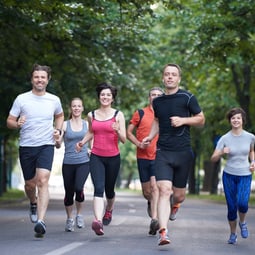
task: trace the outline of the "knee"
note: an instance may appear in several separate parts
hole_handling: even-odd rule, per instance
[[[64,204],[65,206],[69,206],[73,205],[73,197],[71,196],[65,196],[64,200]]]
[[[229,211],[227,217],[229,222],[230,221],[236,221],[237,217],[237,215],[236,211]]]
[[[83,202],[84,200],[84,194],[83,190],[78,190],[77,189],[76,194],[75,200],[78,202]]]
[[[145,199],[150,200],[151,198],[151,191],[147,189],[143,189],[142,193],[143,191],[143,195]]]
[[[105,194],[106,194],[106,198],[109,199],[113,199],[115,196],[115,192],[113,191],[106,191]]]
[[[43,174],[41,174],[37,176],[36,181],[37,179],[37,184],[38,188],[44,187],[49,185],[48,184],[48,183],[50,175],[48,173],[47,175],[45,174],[41,175]]]
[[[161,196],[169,196],[169,198],[172,191],[171,186],[169,185],[159,185],[158,188],[160,197]]]
[[[182,203],[185,199],[185,194],[174,194],[174,201],[177,203]]]
[[[25,181],[25,185],[23,186],[25,186],[25,190],[34,190],[36,187],[36,182],[31,180],[27,181]]]
[[[239,208],[239,212],[242,213],[247,213],[248,209],[248,205],[247,204],[241,203],[238,208]]]
[[[158,184],[154,183],[152,184],[151,185],[151,192],[155,194],[156,192],[157,194],[159,190],[157,185]]]

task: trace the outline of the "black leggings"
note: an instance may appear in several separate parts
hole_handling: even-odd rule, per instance
[[[91,176],[94,186],[94,196],[97,197],[103,197],[105,190],[106,198],[111,199],[115,197],[115,192],[114,190],[120,167],[120,155],[115,156],[111,157],[104,157],[98,156],[94,154],[91,154],[90,159],[90,170]]]
[[[89,162],[85,162],[87,163],[79,164],[75,164],[71,165],[67,164],[63,164],[62,168],[62,172],[64,183],[65,192],[64,205],[67,206],[73,205],[74,201],[74,192],[75,194],[75,200],[78,202],[83,202],[84,200],[84,185],[89,173]]]

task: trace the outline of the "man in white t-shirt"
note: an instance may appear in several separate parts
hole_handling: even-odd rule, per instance
[[[25,192],[30,202],[30,220],[35,224],[34,229],[36,237],[43,237],[46,231],[46,226],[44,220],[48,205],[49,199],[48,183],[52,166],[54,151],[54,147],[55,143],[54,136],[60,133],[64,119],[63,109],[59,97],[45,91],[51,77],[51,71],[50,67],[35,64],[33,67],[31,75],[32,90],[18,95],[14,101],[7,119],[7,127],[11,129],[20,129],[19,152],[19,157],[25,183]]]

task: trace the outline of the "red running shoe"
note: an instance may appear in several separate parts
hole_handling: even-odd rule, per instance
[[[102,225],[101,221],[97,220],[94,220],[92,223],[92,229],[96,234],[97,235],[104,235],[103,228],[103,223]]]
[[[112,219],[112,209],[111,211],[107,210],[106,209],[103,219],[103,225],[109,225]]]

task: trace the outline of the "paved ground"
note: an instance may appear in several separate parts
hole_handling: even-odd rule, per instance
[[[226,219],[226,206],[223,204],[212,203],[202,200],[187,199],[178,213],[178,219],[174,222],[169,222],[170,237],[172,241],[170,245],[162,246],[157,246],[157,236],[147,236],[149,221],[146,211],[146,202],[140,195],[134,194],[129,194],[121,192],[117,194],[116,204],[112,223],[108,226],[104,228],[105,236],[97,237],[91,229],[91,223],[93,218],[92,211],[92,198],[91,194],[87,196],[86,206],[84,213],[86,227],[83,229],[75,229],[75,232],[70,233],[64,232],[65,214],[62,199],[62,194],[54,195],[51,199],[46,219],[47,229],[47,233],[43,239],[35,239],[33,236],[33,225],[28,218],[28,204],[27,200],[14,204],[1,204],[0,213],[0,255],[7,255],[26,254],[47,255],[77,254],[110,255],[114,254],[123,255],[147,255],[164,254],[183,255],[204,254],[208,255],[245,254],[254,254],[255,226],[255,208],[250,208],[247,220],[249,225],[250,235],[249,239],[242,239],[238,229],[238,241],[237,245],[228,245],[226,241],[229,235],[229,231]]]

